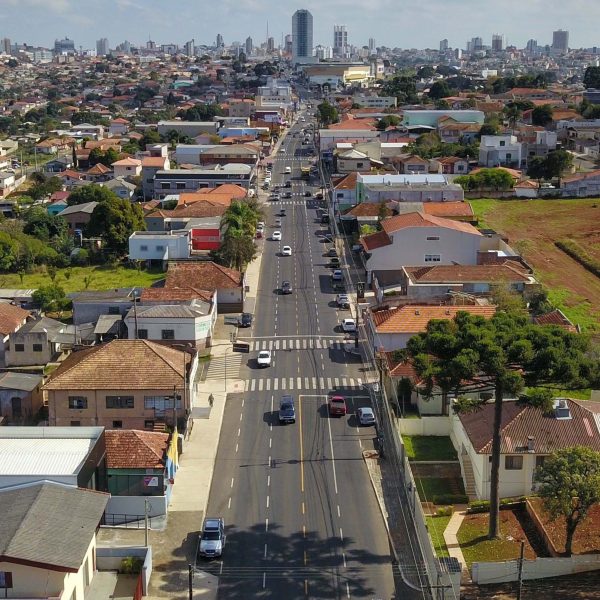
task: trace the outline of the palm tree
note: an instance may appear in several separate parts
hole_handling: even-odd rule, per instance
[[[503,110],[504,116],[507,118],[513,134],[516,124],[522,115],[522,110],[518,105],[514,104],[508,104]]]
[[[260,218],[260,214],[257,203],[251,204],[250,202],[238,201],[234,201],[223,215],[221,222],[221,229],[226,236],[229,231],[238,231],[247,235],[253,236],[255,234],[256,226]]]

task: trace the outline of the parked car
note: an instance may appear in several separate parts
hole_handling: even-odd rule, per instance
[[[283,395],[280,401],[279,408],[279,414],[278,416],[280,424],[295,423],[295,411],[294,400],[291,395]]]
[[[339,308],[345,309],[349,309],[350,307],[350,302],[349,298],[347,294],[338,294],[336,297],[336,303]]]
[[[328,411],[330,416],[342,416],[346,415],[347,410],[346,406],[345,397],[338,395],[328,397]]]
[[[311,197],[312,195],[312,193],[308,190],[304,192],[304,196],[307,197]]]
[[[288,191],[289,192],[285,192],[283,195],[284,198],[290,198],[292,197],[292,193]]]
[[[283,246],[281,254],[283,255],[281,256],[291,256],[292,254],[292,250],[290,246]]]
[[[278,216],[275,220],[275,227],[281,227],[282,225],[282,219],[279,217]]]
[[[252,324],[253,319],[253,315],[249,313],[242,313],[242,314],[239,319],[238,324],[239,327],[250,327]]]
[[[277,241],[281,241],[282,237],[281,231],[274,231],[272,234],[272,240]]]
[[[329,248],[326,254],[326,256],[331,257],[337,257],[337,251],[335,247],[334,246],[330,248]]]
[[[340,264],[340,259],[337,257],[331,257],[329,261],[329,262],[328,266],[334,268],[339,269],[341,262]]]
[[[354,319],[352,318],[346,318],[342,320],[342,327],[343,331],[347,333],[356,331],[356,323]]]
[[[205,518],[198,546],[198,555],[207,558],[221,557],[225,544],[226,538],[224,531],[224,520],[221,516],[214,518]]]
[[[271,366],[271,352],[268,350],[263,350],[259,352],[257,359],[257,363],[259,367],[267,367]]]
[[[286,210],[285,208],[281,208],[279,214],[279,216],[286,216]]]
[[[341,270],[339,269],[337,269],[332,272],[331,277],[333,281],[343,281],[343,275]]]
[[[290,282],[288,281],[283,281],[281,285],[281,293],[284,294],[292,294],[292,286]]]
[[[360,425],[368,426],[375,424],[375,417],[373,411],[370,407],[362,407],[357,410],[357,418]]]

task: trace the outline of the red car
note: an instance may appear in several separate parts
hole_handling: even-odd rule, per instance
[[[346,415],[347,411],[345,400],[344,396],[330,396],[328,399],[328,410],[330,416],[342,416]]]

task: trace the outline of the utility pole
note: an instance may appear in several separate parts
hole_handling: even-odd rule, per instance
[[[144,499],[144,511],[145,533],[145,544],[144,544],[147,549],[148,546],[148,541],[149,511],[149,503],[148,499]]]
[[[193,568],[191,564],[188,564],[188,588],[189,600],[193,600]]]
[[[522,541],[521,544],[519,564],[518,573],[518,581],[517,596],[517,600],[522,600],[522,588],[523,568],[524,556],[525,542]]]

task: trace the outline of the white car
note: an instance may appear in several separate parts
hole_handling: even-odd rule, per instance
[[[355,332],[356,330],[356,323],[354,319],[350,318],[346,318],[342,320],[342,328],[344,332]]]
[[[291,256],[292,254],[292,250],[290,246],[283,246],[281,254],[283,255],[281,256]]]
[[[282,237],[281,231],[274,231],[272,234],[272,240],[277,241],[281,241]]]
[[[262,350],[264,351],[260,351],[257,358],[257,362],[259,367],[267,367],[271,366],[271,352],[268,350]]]
[[[261,221],[260,220],[257,224],[257,229],[264,229],[265,226],[265,222]]]

